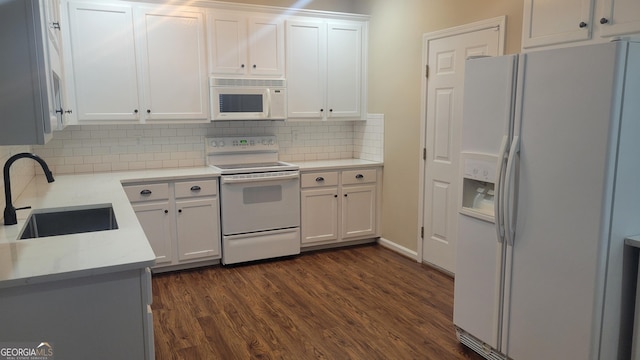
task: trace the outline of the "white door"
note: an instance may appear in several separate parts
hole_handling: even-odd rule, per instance
[[[287,71],[288,103],[288,118],[303,118],[319,120],[323,119],[324,115],[326,71],[326,60],[323,56],[326,52],[326,23],[314,21],[288,21],[286,27],[287,49],[286,54],[287,60],[286,65]]]
[[[640,32],[640,1],[634,0],[603,0],[602,5],[601,15],[594,20],[602,24],[600,31],[600,36],[610,36]]]
[[[192,199],[176,201],[177,217],[178,259],[181,261],[216,256],[220,254],[220,232],[217,220],[219,217],[219,206],[217,198],[199,198],[197,199]]]
[[[524,5],[522,46],[525,48],[577,41],[590,39],[593,26],[590,22],[593,0],[552,1],[544,0],[525,0]]]
[[[169,210],[169,203],[165,201],[158,203],[146,203],[134,204],[133,208],[156,257],[156,264],[171,263],[173,250],[172,242],[172,232],[173,230],[171,225],[173,217]]]
[[[425,58],[429,68],[426,84],[425,130],[425,137],[424,141],[426,152],[424,167],[422,251],[422,260],[454,274],[455,266],[458,219],[458,196],[459,162],[461,131],[465,58],[471,56],[486,55],[495,56],[501,54],[503,34],[503,26],[485,27],[484,28],[431,39],[426,38],[423,45],[426,52]]]
[[[284,24],[282,18],[277,17],[257,16],[253,16],[249,19],[248,28],[249,26],[248,51],[248,63],[249,71],[252,75],[265,76],[280,76],[284,74]]]
[[[127,5],[113,5],[70,2],[69,7],[71,71],[74,80],[70,87],[75,90],[76,114],[78,121],[92,120],[124,120],[137,121],[139,108],[137,63],[136,58],[132,8]]]
[[[332,242],[338,241],[338,199],[337,188],[331,186],[330,188],[312,189],[301,191],[301,241],[302,245]]]
[[[246,23],[246,19],[238,14],[213,11],[208,12],[210,69],[215,74],[236,74],[243,75],[246,71],[246,40],[247,36]]]
[[[355,186],[343,187],[342,208],[342,222],[341,240],[346,240],[352,238],[371,236],[375,236],[376,226],[375,220],[376,198],[376,185],[363,185],[361,186]]]
[[[142,65],[141,71],[144,89],[144,116],[148,120],[186,119],[208,121],[208,84],[206,64],[205,28],[204,13],[197,11],[175,11],[155,9],[144,9],[144,14],[140,15],[143,20],[139,31]]]
[[[327,30],[327,110],[327,119],[354,118],[358,119],[361,117],[362,69],[362,23],[329,23]]]

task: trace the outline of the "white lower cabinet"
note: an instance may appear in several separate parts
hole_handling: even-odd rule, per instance
[[[301,179],[301,247],[308,247],[329,244],[335,244],[355,240],[374,238],[379,236],[378,205],[379,194],[378,179],[380,173],[378,168],[368,168],[359,170],[327,171],[303,173]]]
[[[215,179],[196,180],[156,183],[143,183],[124,185],[124,189],[143,228],[156,257],[156,264],[153,270],[183,268],[201,265],[202,261],[207,263],[220,258],[220,222],[218,192],[218,181]]]
[[[178,252],[178,261],[220,257],[219,213],[219,202],[217,196],[210,194],[204,194],[201,185],[193,185],[192,181],[191,182],[176,183],[176,201],[177,217],[176,222],[177,226]],[[187,186],[194,189],[194,194],[184,195],[184,198],[178,198],[179,194],[178,188],[181,186]],[[217,188],[217,181],[210,181],[210,188]]]

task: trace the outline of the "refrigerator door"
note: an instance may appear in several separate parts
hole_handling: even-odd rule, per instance
[[[454,311],[454,324],[484,344],[476,344],[481,348],[486,344],[499,351],[501,339],[500,329],[502,303],[504,246],[497,234],[496,225],[500,227],[500,218],[496,216],[496,224],[463,214],[459,216],[459,232],[455,278]],[[504,151],[508,149],[511,129],[513,94],[515,83],[514,73],[516,69],[517,57],[513,55],[490,58],[467,59],[465,81],[465,98],[464,102],[462,134],[462,152],[491,155],[499,162],[504,161],[505,156]],[[461,336],[461,341],[471,347],[477,349],[465,336]],[[505,168],[496,163],[496,169]]]
[[[594,359],[598,356],[606,264],[601,253],[607,248],[610,215],[612,166],[616,145],[616,123],[611,117],[616,84],[616,43],[604,44],[530,53],[520,58],[523,74],[520,121],[514,132],[520,136],[519,162],[516,166],[515,192],[507,195],[511,203],[517,195],[517,211],[513,228],[515,234],[513,247],[507,246],[511,268],[507,273],[510,295],[505,312],[508,322],[507,355],[514,359]]]

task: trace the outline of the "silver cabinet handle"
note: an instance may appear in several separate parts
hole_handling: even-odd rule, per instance
[[[143,195],[151,195],[152,193],[152,191],[147,189],[145,189],[141,191],[140,194]]]
[[[192,191],[200,191],[201,189],[201,187],[196,185],[193,186],[189,189]]]

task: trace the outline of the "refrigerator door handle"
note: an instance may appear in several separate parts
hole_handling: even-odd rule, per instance
[[[509,139],[508,135],[504,135],[500,147],[498,158],[497,180],[495,186],[494,209],[494,222],[498,243],[503,243],[505,231],[504,226],[504,214],[502,204],[503,193],[505,157]]]
[[[510,206],[511,202],[515,205],[516,202],[512,198],[512,187],[514,172],[515,158],[517,153],[519,153],[519,136],[515,135],[513,138],[508,158],[504,186],[503,203],[500,205],[503,207],[505,231],[505,236],[508,245],[513,246],[515,233],[515,226],[512,222],[513,211]]]

